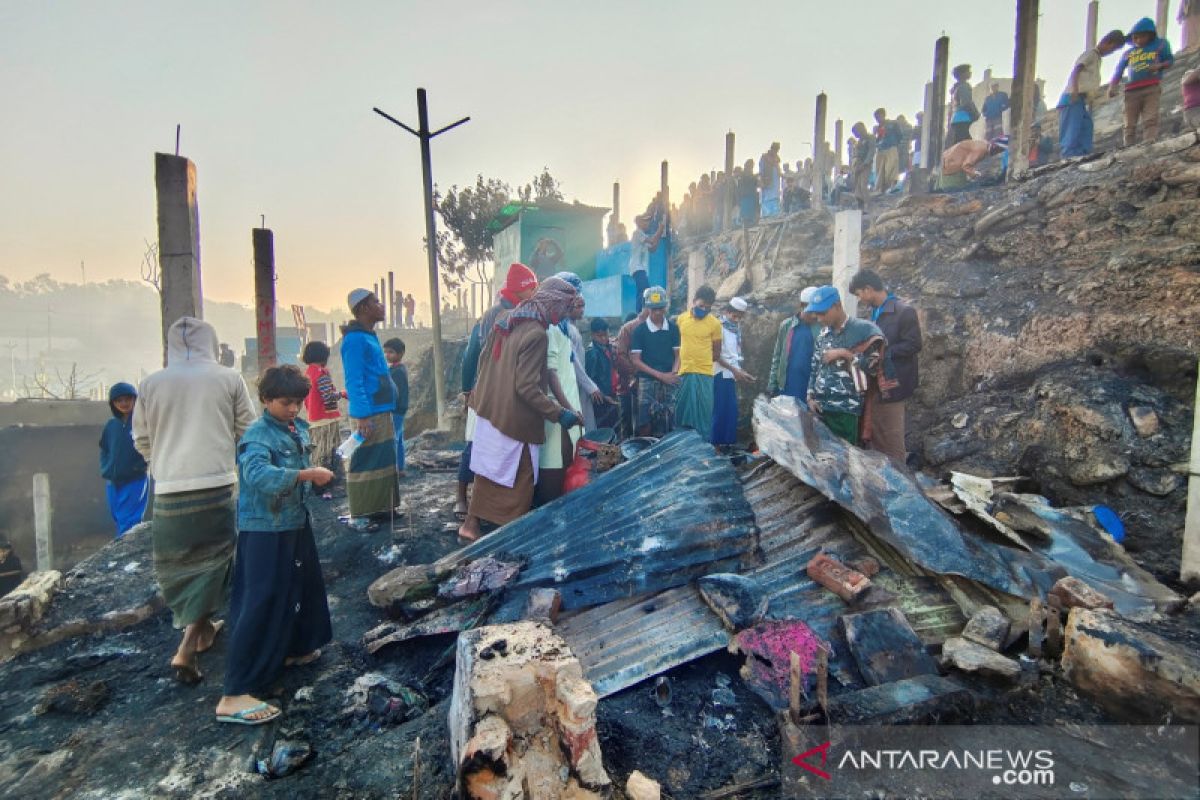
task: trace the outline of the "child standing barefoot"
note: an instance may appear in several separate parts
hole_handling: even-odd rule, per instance
[[[308,467],[309,425],[296,417],[310,389],[309,380],[292,365],[267,369],[259,381],[259,394],[266,411],[246,431],[239,444],[238,541],[229,619],[231,630],[223,693],[216,709],[217,721],[248,725],[260,725],[279,717],[280,709],[259,700],[253,693],[268,689],[286,665],[312,662],[319,654],[319,647],[331,640],[331,628],[323,579],[305,501],[310,491],[308,484],[325,485],[334,476],[326,467]]]

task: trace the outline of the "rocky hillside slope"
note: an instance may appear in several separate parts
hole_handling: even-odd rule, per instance
[[[920,311],[925,338],[920,392],[910,406],[909,447],[920,465],[936,473],[954,469],[994,475],[1025,475],[1057,503],[1106,504],[1120,512],[1129,530],[1128,549],[1163,580],[1177,575],[1186,495],[1186,467],[1200,333],[1200,140],[1191,133],[1155,144],[1114,151],[1088,161],[1050,165],[1022,182],[949,194],[875,200],[864,219],[861,266],[873,268]],[[709,240],[687,243],[676,260],[679,274],[690,259],[724,298],[740,292],[756,304],[744,335],[750,370],[764,387],[776,326],[793,308],[800,287],[831,280],[833,215],[809,211]]]

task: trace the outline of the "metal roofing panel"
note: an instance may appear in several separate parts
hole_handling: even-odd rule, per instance
[[[710,572],[735,571],[757,560],[757,526],[734,467],[693,431],[679,431],[666,437],[638,457],[600,475],[581,488],[506,525],[439,561],[438,568],[451,567],[488,555],[524,561],[525,567],[508,589],[509,598],[492,619],[498,622],[521,610],[529,589],[546,586],[560,590],[563,610],[573,610],[680,586]]]

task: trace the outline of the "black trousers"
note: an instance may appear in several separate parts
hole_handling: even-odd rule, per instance
[[[231,696],[268,690],[281,674],[285,658],[306,655],[331,641],[332,635],[325,587],[310,522],[306,521],[305,528],[288,531],[239,531],[229,621],[231,630],[224,681],[224,695]]]

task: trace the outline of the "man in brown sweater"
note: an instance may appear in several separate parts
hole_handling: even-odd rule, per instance
[[[502,525],[528,512],[532,502],[540,446],[544,441],[544,421],[556,422],[567,427],[580,424],[579,417],[550,398],[547,362],[547,327],[567,317],[576,294],[568,282],[552,277],[541,284],[535,294],[500,321],[487,334],[479,362],[479,371],[469,404],[477,416],[470,466],[476,477],[467,517],[458,531],[461,538],[471,540],[478,539],[480,519]]]

